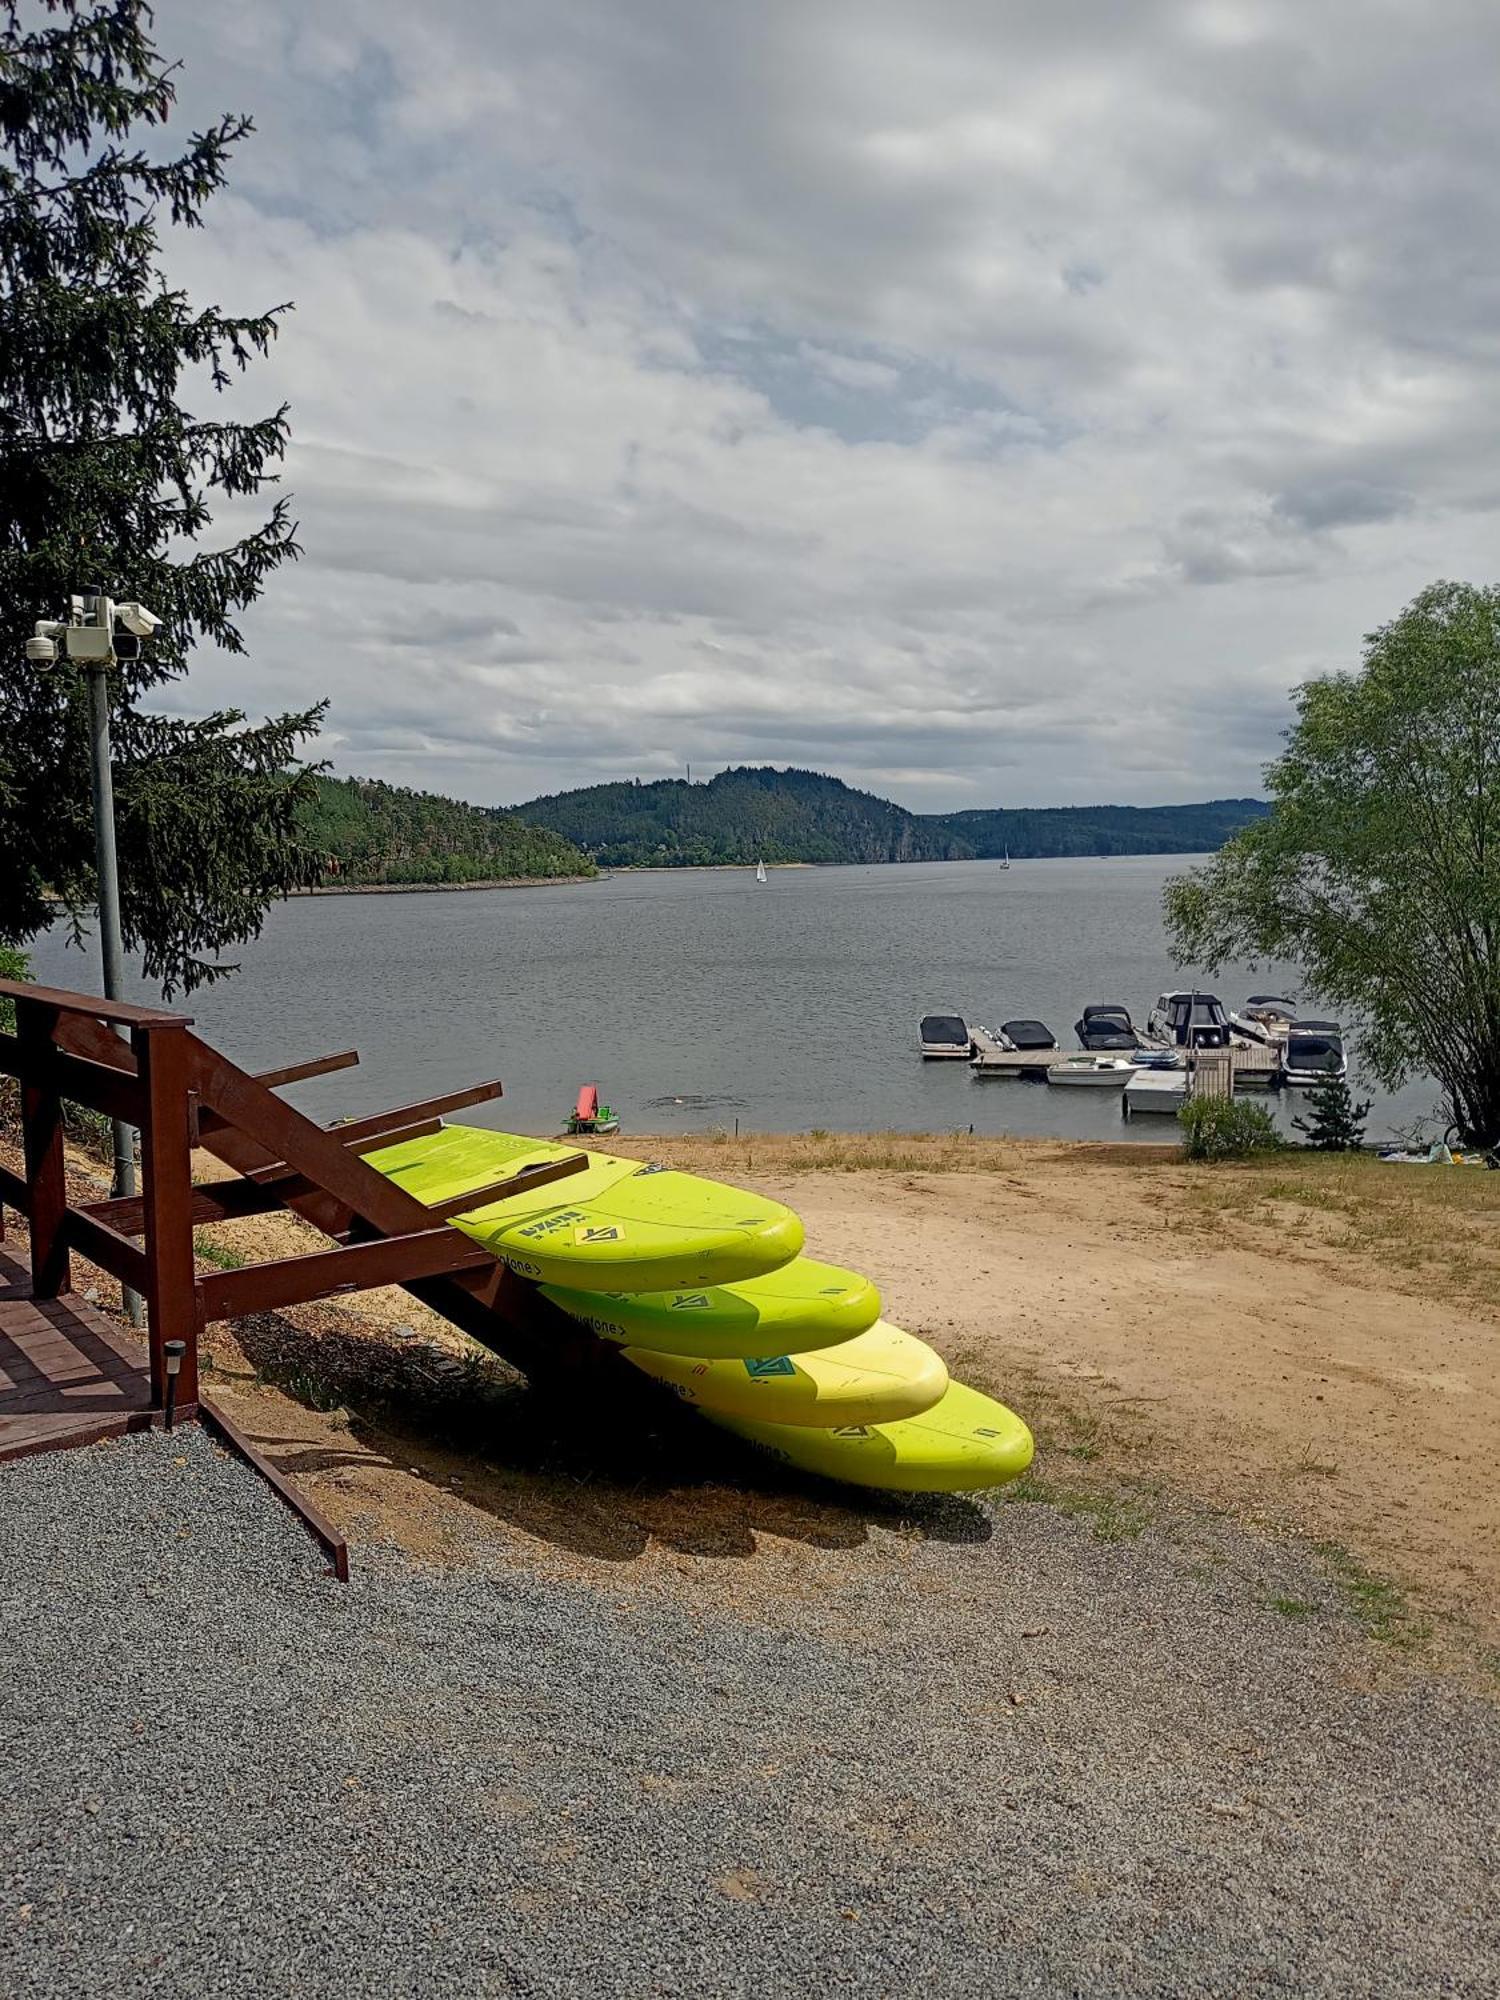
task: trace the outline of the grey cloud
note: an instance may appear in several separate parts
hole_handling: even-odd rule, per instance
[[[329,689],[340,765],[512,799],[582,778],[744,756],[905,774],[926,805],[1097,797],[1110,773],[1139,773],[1137,799],[1242,790],[1274,745],[1292,682],[1357,657],[1359,636],[1433,575],[1485,572],[1494,551],[1500,134],[1490,103],[1500,17],[1466,0],[1370,13],[1362,2],[996,8],[986,0],[771,0],[747,10],[676,0],[367,1],[339,15],[281,0],[160,0],[160,40],[185,58],[185,113],[247,105],[261,126],[209,228],[177,252],[193,293],[245,308],[290,294],[300,306],[245,407],[291,399],[295,445],[288,469],[308,556],[248,619],[256,707]],[[244,697],[243,668],[205,660],[192,685],[208,700]]]
[[[1314,531],[1391,520],[1410,512],[1415,504],[1411,493],[1350,478],[1278,494],[1273,502],[1273,513],[1291,524]]]

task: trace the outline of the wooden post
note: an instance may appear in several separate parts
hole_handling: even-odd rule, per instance
[[[192,1085],[186,1031],[182,1025],[135,1025],[131,1039],[146,1100],[142,1125],[144,1227],[152,1404],[157,1409],[164,1407],[167,1381],[164,1348],[169,1340],[183,1340],[185,1350],[176,1384],[177,1410],[190,1415],[198,1403],[198,1335],[202,1318],[193,1251],[189,1096]]]
[[[71,1290],[70,1266],[65,1236],[66,1190],[61,1100],[54,1082],[29,1081],[23,1076],[21,1083],[23,1146],[30,1215],[32,1294],[39,1299],[56,1297]],[[38,1079],[48,1073],[55,1053],[52,1034],[57,1018],[57,1008],[20,998],[16,1000],[17,1037],[26,1066],[34,1068]]]

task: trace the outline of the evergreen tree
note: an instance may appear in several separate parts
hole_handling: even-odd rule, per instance
[[[95,896],[85,717],[81,678],[65,668],[40,672],[23,658],[34,621],[65,615],[69,594],[90,589],[144,602],[166,621],[139,658],[113,672],[115,779],[125,941],[170,994],[223,974],[216,955],[258,933],[268,902],[310,875],[296,825],[314,779],[294,761],[322,706],[248,727],[239,710],[188,720],[143,711],[143,698],[184,673],[195,643],[244,652],[235,619],[280,564],[298,554],[287,501],[279,498],[259,528],[227,544],[212,545],[210,501],[254,495],[273,478],[287,440],[286,408],[249,423],[205,420],[178,400],[187,387],[221,390],[273,341],[284,306],[247,318],[195,306],[161,272],[158,223],[195,228],[250,120],[226,115],[163,160],[139,143],[167,121],[174,99],[171,71],[150,40],[151,10],[144,0],[0,0],[0,909],[0,942],[22,944],[49,923],[55,895],[79,930]]]
[[[1365,1140],[1365,1121],[1371,1107],[1368,1101],[1355,1103],[1346,1081],[1342,1076],[1333,1075],[1309,1093],[1310,1120],[1299,1116],[1292,1118],[1293,1127],[1307,1134],[1307,1144],[1314,1149],[1335,1151],[1358,1150]]]

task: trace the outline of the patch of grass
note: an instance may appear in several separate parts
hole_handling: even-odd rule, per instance
[[[227,1271],[245,1268],[248,1260],[243,1254],[233,1248],[216,1243],[200,1230],[194,1233],[194,1249],[196,1258],[219,1269]]]
[[[1370,1637],[1402,1649],[1421,1647],[1431,1636],[1431,1625],[1414,1617],[1402,1589],[1392,1581],[1373,1572],[1346,1548],[1331,1541],[1314,1545],[1349,1610]]]
[[[284,1369],[270,1369],[262,1372],[261,1379],[307,1407],[325,1413],[341,1406],[346,1398],[340,1386],[326,1377],[296,1367]]]
[[[1299,1620],[1315,1614],[1321,1607],[1317,1603],[1286,1596],[1273,1596],[1267,1600],[1267,1607],[1286,1619]]]
[[[1327,1266],[1330,1260],[1355,1263],[1363,1279],[1374,1269],[1403,1291],[1482,1307],[1500,1296],[1500,1178],[1477,1170],[1387,1166],[1365,1154],[1307,1154],[1290,1174],[1285,1154],[1270,1162],[1243,1164],[1229,1181],[1201,1174],[1173,1197],[1174,1214],[1217,1240],[1238,1240],[1264,1250],[1272,1234],[1277,1255]],[[1305,1224],[1288,1209],[1310,1211]]]
[[[1039,1504],[1051,1507],[1068,1518],[1086,1519],[1092,1526],[1097,1540],[1112,1543],[1136,1540],[1155,1517],[1142,1498],[1103,1488],[1079,1488],[1064,1486],[1029,1472],[1001,1491],[1000,1500],[1014,1504]]]
[[[709,1164],[719,1174],[735,1170],[775,1172],[846,1171],[960,1172],[1011,1171],[1023,1153],[1017,1142],[960,1131],[944,1133],[840,1133],[818,1128],[799,1134],[745,1134],[732,1138],[718,1127],[708,1133],[610,1140],[612,1151],[657,1160],[688,1170]]]

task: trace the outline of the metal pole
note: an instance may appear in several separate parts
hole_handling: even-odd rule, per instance
[[[89,707],[89,721],[98,908],[105,995],[112,1000],[124,999],[124,969],[111,764],[109,662],[85,662]],[[117,1119],[113,1121],[114,1195],[131,1197],[137,1193],[134,1128]],[[122,1299],[131,1325],[143,1325],[142,1298],[132,1289],[125,1286]]]

